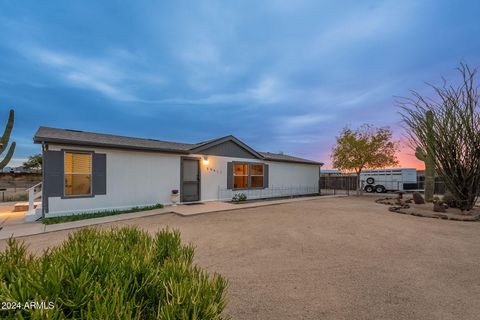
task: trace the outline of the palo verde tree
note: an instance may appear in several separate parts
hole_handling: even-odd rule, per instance
[[[333,167],[342,170],[356,173],[357,177],[357,192],[361,189],[360,179],[360,175],[363,169],[371,169],[380,168],[388,166],[394,166],[398,164],[396,153],[398,148],[398,144],[392,140],[392,133],[390,129],[386,127],[382,128],[377,128],[368,124],[366,124],[354,130],[348,128],[344,128],[336,140],[336,144],[333,148],[331,157],[333,163]]]
[[[0,155],[2,154],[7,147],[9,143],[10,136],[13,128],[14,122],[14,110],[10,110],[8,121],[3,134],[1,138],[0,139]],[[0,161],[0,170],[4,168],[10,161],[13,155],[15,149],[16,143],[12,142],[4,159]]]
[[[458,69],[462,80],[457,84],[448,84],[444,78],[442,86],[429,85],[435,94],[431,97],[426,97],[415,91],[411,91],[413,97],[400,98],[398,103],[401,108],[401,115],[406,126],[408,135],[414,148],[418,146],[431,153],[437,175],[442,178],[447,188],[452,194],[455,200],[455,205],[462,210],[470,210],[475,204],[480,192],[480,112],[477,70],[461,63]],[[429,124],[428,115],[434,120]]]

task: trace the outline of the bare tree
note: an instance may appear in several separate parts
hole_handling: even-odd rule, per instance
[[[458,70],[463,80],[458,84],[448,84],[444,78],[442,87],[429,84],[435,94],[435,98],[428,98],[415,91],[411,92],[413,97],[401,98],[397,101],[402,110],[401,115],[407,128],[407,132],[413,147],[419,146],[424,150],[432,153],[437,175],[443,179],[447,188],[452,194],[455,199],[456,206],[462,210],[470,210],[475,204],[480,193],[480,112],[478,87],[476,83],[477,69],[471,68],[465,64],[460,64]],[[433,123],[429,132],[428,114],[433,114]]]

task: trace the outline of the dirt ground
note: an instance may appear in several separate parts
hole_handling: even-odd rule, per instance
[[[375,203],[372,197],[322,199],[225,212],[220,212],[190,217],[181,217],[170,214],[125,221],[114,225],[137,225],[152,232],[167,226],[181,230],[184,241],[193,243],[196,247],[196,262],[206,269],[220,273],[230,280],[228,307],[226,313],[234,319],[479,319],[480,311],[480,223],[430,219],[388,212],[387,206]],[[36,253],[49,246],[58,245],[71,230],[23,238]],[[0,241],[0,249],[5,248],[5,241]]]

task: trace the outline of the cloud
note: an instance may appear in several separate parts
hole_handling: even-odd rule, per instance
[[[280,120],[285,128],[292,130],[301,129],[310,126],[319,124],[328,121],[332,120],[334,117],[331,115],[325,115],[316,113],[311,114],[307,114],[295,116],[286,117]]]
[[[37,46],[30,46],[20,50],[28,59],[47,68],[67,84],[71,86],[97,92],[111,99],[120,101],[131,102],[142,102],[143,99],[139,97],[129,88],[132,83],[138,80],[146,82],[163,83],[162,77],[142,74],[137,74],[133,75],[123,67],[137,56],[125,50],[113,50],[111,56],[101,58],[97,57],[91,58],[48,49]]]
[[[6,165],[9,167],[17,167],[23,165],[23,163],[29,158],[12,158],[8,164]]]
[[[320,139],[321,141],[321,136],[318,135],[320,134],[314,133],[309,134],[307,133],[297,133],[296,135],[286,134],[287,135],[276,134],[274,140],[278,142],[276,143],[287,144],[295,145],[302,144],[319,144]]]
[[[121,85],[121,81],[124,77],[119,70],[105,61],[101,61],[96,59],[88,59],[63,53],[55,52],[41,48],[37,48],[29,51],[33,58],[49,67],[53,67],[56,72],[64,79],[72,85],[96,91],[106,96],[116,100],[127,101],[134,99],[134,96],[126,91]]]
[[[138,101],[139,99],[130,93],[126,92],[123,88],[119,86],[115,83],[104,79],[95,74],[88,73],[76,71],[70,71],[65,74],[65,78],[69,80],[73,84],[85,88],[100,92],[104,95],[116,100],[125,101]]]
[[[380,5],[374,8],[358,9],[349,13],[344,16],[337,22],[324,31],[317,40],[321,44],[323,49],[328,47],[349,46],[355,45],[360,41],[366,41],[372,39],[377,41],[386,36],[399,32],[404,32],[409,21],[413,16],[411,11],[409,10],[414,3],[406,1],[399,5],[397,1],[386,1]]]
[[[221,104],[249,104],[262,105],[271,104],[279,102],[284,102],[287,94],[282,85],[275,77],[268,76],[264,77],[253,86],[242,91],[230,93],[217,93],[197,98],[171,98],[156,100],[141,100],[141,102],[151,104],[196,104],[200,105]]]

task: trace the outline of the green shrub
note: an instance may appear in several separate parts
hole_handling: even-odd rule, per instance
[[[4,252],[0,252],[0,301],[27,302],[53,302],[54,308],[47,309],[0,310],[0,319],[63,319],[67,318],[84,319],[222,319],[221,314],[225,307],[225,297],[227,282],[218,274],[209,275],[192,263],[194,252],[192,245],[181,245],[180,233],[161,230],[153,236],[136,228],[126,228],[107,230],[87,228],[71,234],[61,246],[47,250],[39,258],[29,255],[24,244],[10,238]]]
[[[156,205],[137,207],[139,206],[128,209],[105,210],[93,212],[79,213],[70,215],[55,217],[46,218],[42,219],[42,224],[53,224],[89,219],[102,217],[115,215],[127,213],[131,213],[150,210],[158,209],[163,208],[163,204],[156,204]]]
[[[232,198],[232,202],[242,202],[247,200],[247,195],[244,193],[237,193],[239,194],[235,194]]]
[[[447,204],[450,207],[456,207],[456,200],[452,193],[450,191],[446,191],[442,198],[443,202]]]

